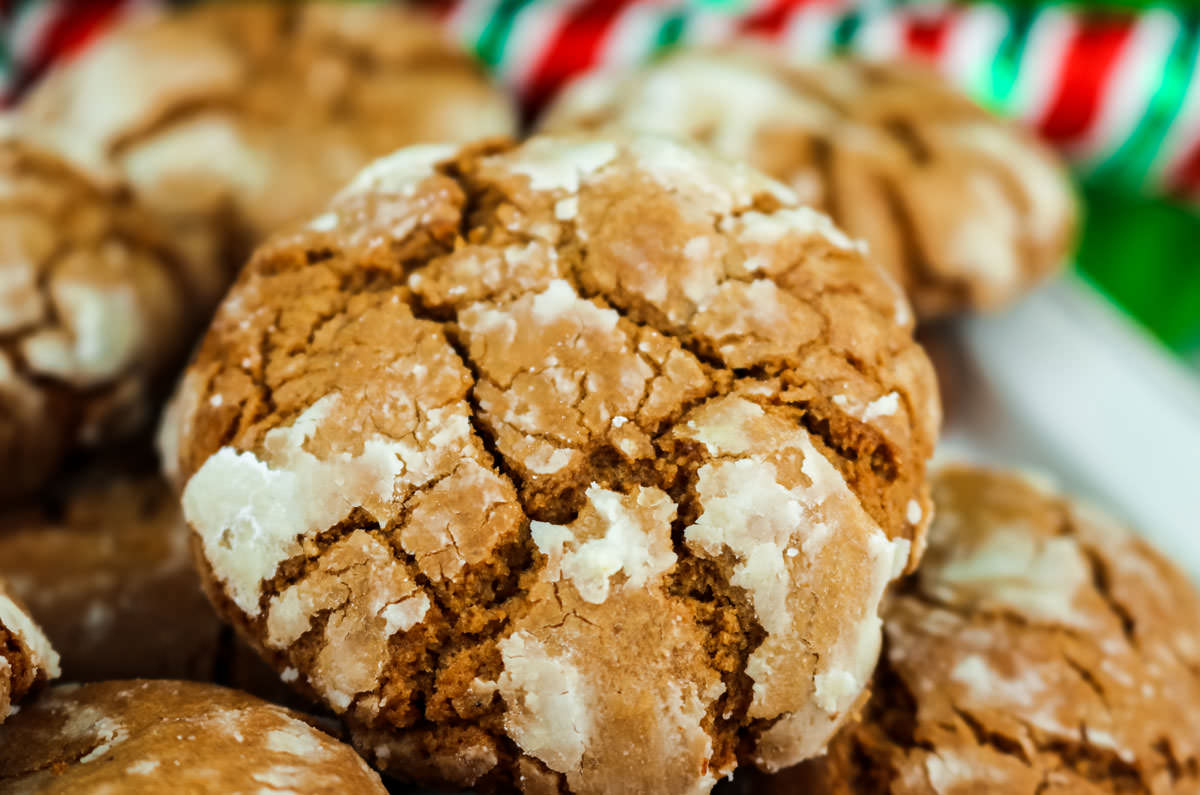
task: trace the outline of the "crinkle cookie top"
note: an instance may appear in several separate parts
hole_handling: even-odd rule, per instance
[[[347,716],[361,750],[392,772],[438,785],[582,792],[704,792],[740,759],[773,768],[816,754],[858,700],[879,652],[878,602],[887,583],[918,558],[930,507],[923,478],[940,411],[928,361],[912,340],[908,303],[856,244],[776,181],[665,138],[574,136],[470,148],[439,146],[404,149],[370,166],[306,227],[275,238],[259,250],[225,301],[178,392],[162,441],[222,607],[286,674]]]
[[[1021,476],[952,468],[933,482],[937,511],[923,568],[885,610],[886,649],[862,725],[839,736],[820,770],[822,784],[806,789],[781,781],[773,791],[911,795],[1131,793],[1194,793],[1200,789],[1200,596],[1183,574],[1137,537],[1093,509],[1049,493]]]
[[[24,605],[11,596],[4,580],[0,579],[0,723],[20,709],[16,703],[32,690],[59,676],[59,657],[40,628],[29,615]]]
[[[168,216],[198,275],[207,277],[206,292],[215,300],[257,242],[283,224],[303,217],[319,208],[333,191],[373,158],[404,144],[449,140],[461,141],[516,132],[516,116],[512,104],[467,56],[447,43],[440,30],[420,13],[393,3],[207,3],[122,25],[68,65],[49,74],[19,108],[39,140],[50,142],[94,172],[128,179],[147,206]]]
[[[13,137],[0,140],[0,349],[0,499],[41,486],[72,447],[103,442],[143,426],[153,412],[149,392],[190,343],[199,318],[186,301],[191,287],[175,254],[156,227],[123,192],[102,189],[64,163]]]
[[[922,318],[970,308],[992,308],[1011,299],[1065,261],[1073,244],[1077,211],[1067,174],[1052,154],[1029,134],[992,116],[933,75],[910,67],[844,60],[799,66],[787,64],[765,50],[743,47],[717,51],[681,50],[637,71],[601,72],[582,78],[567,88],[543,119],[543,129],[552,132],[612,125],[689,137],[732,157],[744,159],[792,186],[804,201],[828,211],[841,227],[869,243],[871,256],[901,282]]]
[[[215,795],[288,795],[300,792],[313,795],[384,795],[386,791],[379,778],[350,747],[312,727],[293,712],[248,695],[214,685],[164,680],[132,680],[56,686],[0,728],[0,787],[4,792],[46,795],[165,793],[211,793]]]

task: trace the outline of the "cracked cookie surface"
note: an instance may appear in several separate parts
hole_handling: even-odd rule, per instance
[[[0,500],[26,494],[42,486],[72,450],[109,442],[142,428],[154,415],[154,398],[172,367],[180,362],[201,319],[187,301],[191,285],[173,248],[167,246],[161,230],[121,191],[103,189],[60,160],[14,137],[0,139],[0,242],[4,253],[0,261],[0,472]]]
[[[0,788],[6,792],[39,794],[180,792],[219,795],[284,795],[288,793],[385,795],[381,780],[350,747],[314,728],[296,713],[240,692],[214,685],[164,680],[130,680],[55,686],[0,727]]]
[[[33,620],[25,606],[11,592],[4,580],[0,578],[0,723],[19,709],[18,702],[31,691],[60,676],[59,657],[41,629]]]
[[[20,106],[22,120],[39,139],[51,143],[94,174],[128,180],[143,203],[168,219],[174,239],[187,251],[199,288],[196,300],[215,302],[255,245],[276,228],[316,211],[334,190],[372,159],[405,144],[468,140],[516,132],[516,115],[512,104],[465,54],[446,43],[441,30],[418,12],[395,5],[364,3],[249,3],[204,4],[122,24],[73,62],[49,74]]]
[[[368,167],[309,225],[277,236],[260,248],[225,301],[178,391],[161,437],[214,601],[278,668],[347,719],[359,750],[392,774],[434,785],[543,792],[703,792],[741,761],[774,769],[817,753],[859,700],[880,648],[878,602],[888,582],[918,559],[930,508],[923,476],[939,414],[929,363],[913,342],[906,300],[849,238],[771,179],[686,145],[652,137],[566,136],[467,148],[439,146],[404,149]]]
[[[954,467],[934,478],[936,511],[925,561],[915,578],[898,591],[885,610],[885,650],[862,724],[835,738],[828,759],[755,785],[752,791],[912,795],[974,793],[1046,795],[1133,793],[1156,795],[1197,792],[1200,777],[1200,596],[1182,573],[1134,535],[1091,508],[1052,494],[1020,476]]]
[[[1074,241],[1077,214],[1068,176],[1054,156],[1028,133],[988,113],[935,76],[906,66],[845,60],[792,66],[764,50],[743,47],[717,51],[680,50],[636,72],[599,72],[570,85],[548,111],[541,125],[548,132],[616,126],[689,137],[733,158],[744,159],[792,186],[805,202],[829,212],[841,227],[869,243],[871,255],[903,285],[921,318],[962,310],[994,308],[1014,298],[1066,261]]]

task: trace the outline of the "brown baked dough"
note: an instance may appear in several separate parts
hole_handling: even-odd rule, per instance
[[[923,567],[885,610],[885,650],[861,724],[838,735],[827,758],[773,778],[748,781],[749,791],[762,794],[895,795],[1182,795],[1200,790],[1200,596],[1185,575],[1139,538],[1094,509],[1055,494],[1023,476],[954,467],[934,479],[936,514]]]
[[[199,285],[196,300],[215,301],[256,244],[277,227],[314,213],[341,184],[374,158],[403,145],[513,134],[517,123],[513,104],[466,54],[448,43],[441,29],[420,12],[397,3],[303,3],[204,3],[154,16],[133,18],[42,80],[18,110],[38,141],[51,142],[94,174],[130,182],[142,202],[167,218],[176,242],[185,248]]]
[[[165,377],[173,375],[203,318],[189,299],[192,287],[180,258],[159,226],[124,191],[105,189],[59,159],[12,135],[0,141],[0,362],[0,503],[43,486],[71,451],[106,444],[144,428],[155,416]]]
[[[744,159],[795,188],[803,199],[829,213],[846,232],[867,242],[871,255],[902,284],[922,319],[958,311],[996,308],[1023,293],[1070,258],[1078,212],[1066,171],[1054,155],[1025,131],[985,111],[935,75],[918,67],[845,59],[794,66],[764,49],[741,47],[723,50],[682,49],[636,71],[599,72],[570,85],[548,111],[542,125],[549,132],[617,126],[686,137],[708,144],[727,156]]]
[[[888,581],[917,560],[929,511],[923,472],[937,432],[938,406],[929,362],[911,339],[911,316],[903,296],[843,233],[777,182],[702,150],[656,137],[570,136],[464,149],[446,145],[402,150],[368,168],[313,222],[263,245],[226,299],[181,386],[162,439],[215,603],[274,664],[348,720],[360,750],[389,772],[440,786],[643,793],[703,792],[740,760],[775,769],[819,752],[861,696],[879,649],[878,602]]]
[[[386,795],[378,775],[349,747],[313,727],[298,714],[240,692],[209,684],[163,680],[131,680],[55,686],[0,727],[0,791],[44,795],[175,793],[186,795],[348,795]]]

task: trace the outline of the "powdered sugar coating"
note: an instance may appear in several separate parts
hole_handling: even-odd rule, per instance
[[[791,186],[802,201],[828,211],[851,236],[862,238],[871,253],[907,290],[919,314],[926,317],[967,308],[990,308],[1009,300],[1067,259],[1078,213],[1062,164],[1026,133],[991,116],[932,75],[895,64],[875,64],[850,60],[796,65],[764,50],[744,46],[722,50],[678,49],[646,67],[595,72],[568,86],[546,112],[541,127],[551,132],[617,127],[694,139],[727,156],[748,161]],[[848,245],[850,238],[838,230],[834,236]]]
[[[130,680],[55,687],[0,728],[0,786],[7,791],[55,794],[72,792],[197,791],[249,795],[265,793],[385,793],[381,780],[350,748],[316,729],[288,710],[235,691],[211,685],[163,680]]]
[[[747,660],[746,672],[754,682],[750,717],[784,717],[764,734],[764,745],[755,762],[772,769],[792,765],[823,747],[863,691],[878,655],[880,640],[879,602],[888,583],[903,570],[908,560],[908,540],[890,542],[866,513],[839,473],[815,447],[808,434],[765,412],[761,406],[740,398],[727,398],[706,404],[676,433],[700,442],[714,460],[698,468],[699,517],[683,534],[692,551],[719,561],[732,552],[731,584],[746,590],[767,636]],[[811,615],[813,594],[835,592],[832,580],[848,569],[867,572],[859,594],[824,605],[822,620],[835,630],[821,639],[825,650],[814,663],[805,659],[814,633]],[[774,738],[793,735],[796,721],[804,724],[804,748],[789,748]],[[824,715],[815,715],[809,706],[814,703]],[[801,554],[787,554],[798,547]]]
[[[706,714],[725,691],[719,676],[704,663],[701,633],[679,602],[671,598],[666,578],[676,558],[670,550],[670,525],[676,508],[671,498],[657,489],[639,488],[627,496],[590,486],[580,517],[556,534],[548,524],[536,529],[535,543],[554,538],[543,550],[548,564],[539,571],[529,593],[530,612],[515,621],[513,633],[499,643],[503,665],[498,691],[506,707],[505,725],[523,751],[564,777],[572,793],[621,791],[707,792],[724,771],[712,764],[713,740],[704,728]],[[613,570],[605,551],[625,556],[627,569]],[[573,553],[563,556],[557,545],[568,535]],[[615,548],[622,536],[645,549]],[[609,586],[603,577],[620,578],[620,585]],[[636,743],[616,739],[636,736]]]
[[[587,504],[571,528],[533,521],[529,529],[537,550],[548,558],[546,574],[549,579],[569,579],[584,600],[596,604],[603,603],[609,596],[613,575],[623,575],[622,587],[637,589],[645,587],[651,578],[657,579],[674,565],[676,557],[671,547],[670,526],[676,511],[675,503],[659,489],[638,487],[633,494],[627,496],[593,486],[585,492]]]
[[[108,442],[141,428],[149,418],[151,392],[184,350],[199,318],[187,301],[188,287],[180,260],[157,225],[121,191],[103,189],[60,161],[19,138],[0,140],[0,342],[0,463],[9,476],[0,485],[0,498],[18,495],[40,485],[71,449]]]
[[[17,702],[34,690],[60,675],[59,657],[41,629],[30,616],[25,608],[11,597],[4,581],[0,578],[0,722],[15,712]]]
[[[1040,793],[1195,792],[1199,781],[1200,737],[1197,626],[1200,595],[1181,573],[1134,535],[1096,511],[1036,486],[1015,475],[953,467],[935,479],[937,510],[925,563],[915,579],[897,593],[885,612],[887,648],[862,725],[838,737],[828,760],[788,779],[760,783],[757,792],[793,792],[798,785],[814,793]],[[869,784],[857,771],[877,771]]]
[[[466,141],[515,133],[517,122],[512,104],[464,53],[449,45],[433,22],[414,9],[363,4],[284,5],[262,3],[203,6],[123,21],[71,62],[52,71],[22,103],[22,126],[99,179],[129,182],[140,200],[168,221],[173,237],[185,250],[197,289],[192,298],[211,307],[256,245],[268,234],[311,213],[370,160],[400,145]]]
[[[18,605],[5,593],[0,593],[0,624],[17,645],[27,648],[28,661],[31,666],[42,671],[47,678],[56,678],[59,674],[59,661],[58,656],[40,629],[27,614],[23,608]]]
[[[484,790],[544,786],[576,792],[704,792],[741,761],[779,767],[818,752],[860,695],[879,647],[878,605],[884,587],[905,568],[925,524],[904,519],[910,500],[929,511],[922,481],[938,412],[928,365],[894,315],[895,292],[855,246],[767,177],[689,146],[654,138],[568,136],[469,148],[450,157],[398,154],[387,162],[423,164],[403,186],[344,191],[320,217],[337,218],[283,234],[262,248],[220,311],[181,387],[165,437],[220,608],[284,670],[347,719],[358,747],[381,768],[431,784]],[[834,394],[851,394],[864,405],[882,395],[898,396],[887,421],[866,422],[835,405]],[[734,505],[739,477],[781,501],[764,528],[754,506]],[[782,727],[751,750],[756,722]],[[780,315],[755,318],[755,303],[770,297]],[[361,184],[386,183],[386,163]],[[836,575],[849,567],[866,573],[852,583]]]

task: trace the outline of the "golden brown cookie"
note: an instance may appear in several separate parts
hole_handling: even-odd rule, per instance
[[[0,577],[0,723],[20,708],[16,705],[24,696],[60,675],[58,655],[39,626],[32,619],[27,609],[11,592],[6,582]]]
[[[929,510],[923,471],[934,441],[938,408],[930,366],[912,337],[904,297],[825,216],[797,204],[789,189],[747,168],[664,138],[567,136],[460,150],[452,146],[406,148],[370,166],[314,221],[261,247],[221,308],[181,386],[165,437],[215,602],[274,663],[347,719],[361,751],[388,771],[434,785],[585,792],[702,792],[740,760],[775,768],[818,753],[860,697],[879,649],[878,602],[887,583],[917,558]]]
[[[744,159],[792,186],[803,200],[827,211],[847,232],[868,242],[871,255],[903,285],[921,318],[967,309],[993,309],[1026,290],[1070,257],[1078,215],[1066,171],[1051,153],[1026,132],[986,112],[938,78],[915,67],[842,60],[799,66],[788,64],[764,50],[745,47],[719,51],[680,50],[636,72],[603,72],[583,78],[567,88],[543,119],[543,129],[553,132],[613,125],[689,137],[705,143],[728,156]]]
[[[442,32],[421,14],[392,3],[207,3],[151,19],[134,19],[40,83],[20,109],[25,124],[95,172],[128,180],[146,205],[166,216],[214,300],[256,243],[273,229],[316,211],[338,187],[373,158],[409,143],[467,140],[514,133],[517,119],[511,103],[467,56],[445,42]]]
[[[156,414],[155,389],[184,355],[201,317],[190,306],[190,287],[178,256],[164,244],[164,235],[124,192],[102,189],[66,164],[13,137],[0,140],[0,400],[0,502],[42,486],[72,449],[106,443],[143,427]]]
[[[37,793],[41,795],[184,793],[200,795],[268,795],[302,792],[306,795],[385,794],[381,780],[351,748],[311,726],[297,714],[235,690],[194,682],[131,680],[55,686],[0,727],[0,789],[7,793]]]
[[[886,647],[862,725],[840,734],[826,760],[753,787],[759,793],[824,793],[914,795],[1098,795],[1116,793],[1180,794],[1200,791],[1200,596],[1183,574],[1140,539],[1092,509],[1048,493],[1020,476],[951,468],[934,481],[936,512],[925,561],[917,575],[891,602],[885,614]]]

